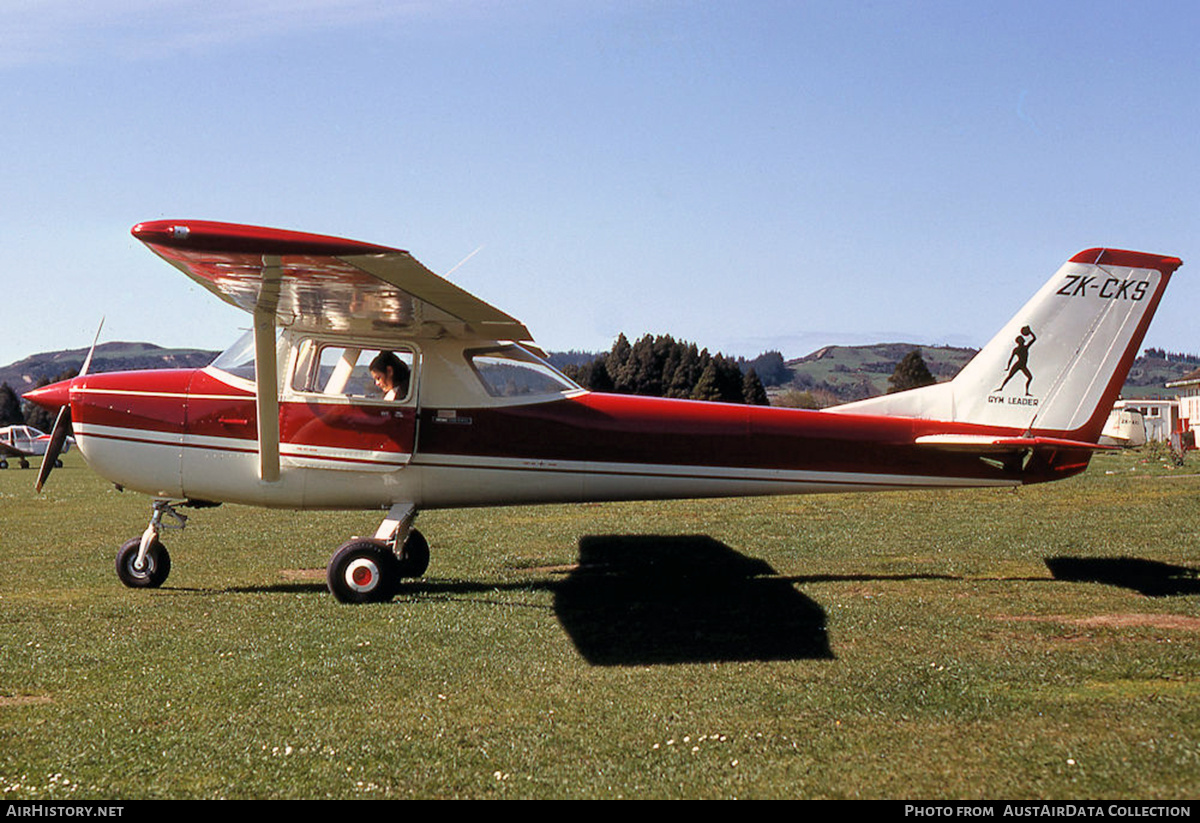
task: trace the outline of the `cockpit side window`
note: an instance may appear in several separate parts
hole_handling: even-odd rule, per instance
[[[415,353],[406,349],[387,350],[307,341],[299,354],[292,378],[292,388],[297,391],[339,397],[362,398],[405,402],[412,394]]]

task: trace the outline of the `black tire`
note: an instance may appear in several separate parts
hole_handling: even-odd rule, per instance
[[[62,468],[63,464],[61,459],[56,459],[54,463],[54,468]]]
[[[146,558],[146,568],[141,570],[135,569],[134,565],[139,551],[141,539],[139,536],[128,541],[119,549],[116,560],[116,568],[117,576],[125,586],[133,588],[159,588],[167,578],[170,571],[170,557],[165,547],[155,538],[149,548]]]
[[[355,538],[342,545],[332,557],[327,567],[327,587],[337,600],[344,603],[365,603],[390,601],[396,593],[400,577],[397,558],[384,542],[372,539]]]
[[[20,468],[24,469],[28,469],[30,465],[29,461],[22,457],[19,461]]]
[[[417,578],[423,576],[429,565],[430,559],[430,549],[427,541],[417,529],[411,529],[399,557],[399,573],[402,578]]]
[[[8,465],[7,460],[0,460],[0,470],[7,469]]]

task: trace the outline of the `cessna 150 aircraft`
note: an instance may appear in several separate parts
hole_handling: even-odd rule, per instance
[[[1122,384],[1179,258],[1096,247],[1073,256],[952,381],[817,411],[592,393],[577,386],[543,361],[525,325],[427,270],[405,251],[326,236],[203,221],[158,221],[136,225],[132,234],[194,281],[253,316],[253,330],[204,369],[86,374],[25,394],[25,398],[60,413],[53,435],[60,444],[69,420],[89,466],[118,485],[153,497],[151,524],[117,552],[117,575],[129,587],[156,587],[166,579],[171,559],[158,538],[162,527],[184,525],[178,507],[231,502],[294,509],[374,509],[388,512],[372,539],[350,539],[334,553],[327,570],[328,589],[344,603],[390,600],[403,578],[422,576],[429,561],[429,546],[412,522],[420,509],[519,504],[1017,485],[1065,478],[1085,469]],[[40,490],[58,453],[52,446],[38,476]]]

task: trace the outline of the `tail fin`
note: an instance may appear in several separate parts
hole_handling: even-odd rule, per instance
[[[1178,258],[1128,251],[1096,248],[1080,252],[1063,265],[1047,283],[950,382],[834,407],[835,412],[912,417],[999,427],[1029,434],[1095,442],[1117,397],[1172,273],[1183,263]]]

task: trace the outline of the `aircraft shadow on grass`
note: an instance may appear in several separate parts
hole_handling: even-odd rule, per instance
[[[583,537],[580,542],[578,568],[555,587],[554,608],[560,621],[581,654],[594,665],[636,665],[754,660],[833,659],[826,633],[825,610],[797,590],[791,582],[770,576],[775,572],[766,562],[742,555],[709,536],[604,535]]]
[[[767,562],[747,557],[709,536],[608,535],[583,537],[580,542],[578,563],[564,579],[544,582],[488,583],[426,579],[406,584],[402,593],[420,597],[486,595],[506,591],[552,591],[556,616],[583,657],[594,665],[637,665],[756,660],[832,659],[823,608],[795,588],[795,581],[776,577]],[[238,587],[223,592],[325,592],[323,584],[293,582],[268,586]]]
[[[1056,580],[1074,582],[1093,582],[1130,589],[1151,597],[1158,597],[1200,594],[1200,570],[1144,559],[1128,557],[1108,557],[1094,558],[1060,557],[1045,558],[1046,565]]]

